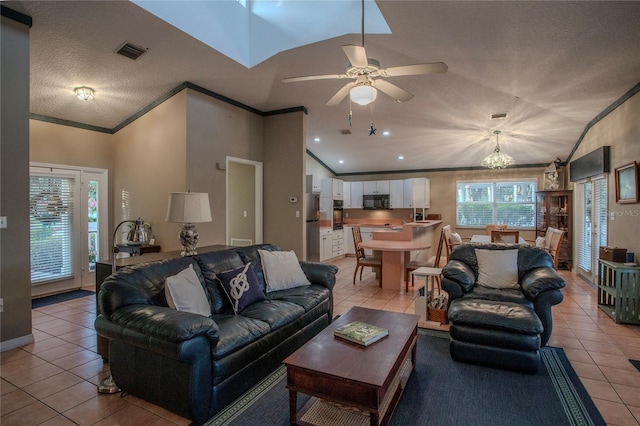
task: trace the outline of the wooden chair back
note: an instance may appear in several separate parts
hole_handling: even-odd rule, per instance
[[[442,227],[442,233],[444,236],[444,243],[446,247],[446,255],[447,263],[454,245],[452,237],[451,225],[447,225]]]
[[[497,230],[498,231],[506,231],[507,229],[507,225],[499,224],[489,224],[487,225],[486,226],[486,235],[491,235],[491,231]]]
[[[353,238],[356,257],[357,259],[361,259],[365,257],[365,253],[363,248],[360,247],[360,243],[362,243],[362,238],[361,234],[360,227],[354,227],[356,226],[352,227],[352,232]]]
[[[438,245],[435,254],[433,265],[433,267],[438,268],[442,266],[440,263],[441,263],[442,252],[444,247],[446,238],[444,228],[441,230],[441,234],[440,236]],[[447,259],[448,261],[448,257],[447,255]]]
[[[492,230],[491,233],[491,242],[494,243],[514,243],[514,244],[519,242],[519,231],[509,230]]]

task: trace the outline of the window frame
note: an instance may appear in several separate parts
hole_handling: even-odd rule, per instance
[[[498,221],[499,205],[514,205],[531,206],[531,226],[519,226],[509,225],[509,229],[524,230],[535,230],[535,218],[536,214],[535,209],[535,196],[537,191],[538,181],[534,178],[526,178],[522,179],[495,179],[473,180],[456,180],[455,191],[456,213],[456,228],[467,229],[484,229],[486,225],[476,224],[462,224],[459,222],[461,205],[491,205],[491,218],[489,223],[497,224],[502,222]],[[508,202],[498,201],[496,195],[496,190],[499,185],[510,184],[515,185],[520,184],[532,186],[532,192],[530,196],[530,201],[516,202],[518,201]],[[489,185],[491,196],[491,201],[477,202],[459,201],[458,194],[461,185],[480,185]]]

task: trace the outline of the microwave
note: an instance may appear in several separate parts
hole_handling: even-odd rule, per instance
[[[390,209],[389,194],[383,194],[381,195],[363,195],[363,209],[373,210],[380,209]]]

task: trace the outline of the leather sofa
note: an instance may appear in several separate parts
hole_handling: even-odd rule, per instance
[[[238,397],[280,365],[283,360],[329,324],[334,316],[332,291],[337,271],[335,266],[311,262],[299,262],[311,285],[265,293],[266,300],[251,304],[236,315],[229,305],[229,301],[213,274],[241,267],[250,262],[260,287],[265,291],[265,279],[258,249],[271,251],[279,250],[276,246],[264,244],[205,253],[193,256],[138,265],[120,270],[105,280],[98,295],[99,311],[95,326],[98,333],[109,339],[109,357],[112,376],[122,390],[201,424]],[[213,314],[209,317],[168,308],[164,288],[166,278],[182,271],[189,266],[193,267],[205,290]]]
[[[539,349],[547,344],[553,328],[551,307],[564,299],[561,290],[566,284],[554,268],[553,260],[547,252],[536,247],[499,245],[492,244],[484,245],[465,244],[457,247],[451,253],[449,262],[443,269],[442,288],[449,294],[450,348],[451,355],[454,360],[531,373],[538,371],[540,364]],[[517,249],[517,288],[493,288],[477,285],[479,266],[475,249],[496,250]]]

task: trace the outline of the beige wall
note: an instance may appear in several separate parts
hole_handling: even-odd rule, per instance
[[[7,229],[0,229],[0,296],[3,301],[3,309],[0,315],[0,350],[5,350],[32,342],[31,317],[31,291],[29,265],[29,136],[29,27],[2,16],[0,30],[0,90],[2,94],[0,103],[0,215],[7,218]]]
[[[258,115],[192,90],[187,90],[187,173],[186,187],[180,190],[190,189],[195,192],[209,192],[213,222],[197,224],[200,235],[200,246],[215,244],[226,244],[226,171],[215,168],[217,163],[224,165],[228,156],[259,162],[263,162],[263,146],[264,118]]]
[[[306,114],[301,112],[290,113],[265,117],[264,160],[264,213],[265,227],[264,238],[265,242],[272,243],[286,250],[294,250],[300,260],[306,257],[306,237],[304,225],[305,164],[306,150],[305,152]],[[298,202],[292,203],[288,202],[290,197],[296,197]]]
[[[618,204],[615,200],[615,183],[614,172],[615,168],[628,164],[634,161],[640,162],[640,94],[636,94],[598,122],[587,132],[582,142],[571,159],[575,160],[602,146],[611,145],[611,172],[608,176],[608,203],[609,219],[607,228],[608,238],[608,245],[626,248],[636,254],[636,262],[640,259],[640,208],[640,204]],[[574,217],[574,223],[577,223],[577,217]],[[574,252],[575,259],[578,252]],[[573,247],[577,246],[576,240]]]

